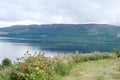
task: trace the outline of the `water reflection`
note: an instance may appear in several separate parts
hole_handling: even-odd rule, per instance
[[[44,52],[45,54],[45,56],[53,56],[57,54],[62,54],[63,52],[65,53],[72,52],[76,52],[74,51],[79,50],[81,52],[86,53],[95,51],[108,52],[112,50],[112,48],[115,48],[120,49],[120,43],[112,42],[106,42],[102,43],[98,42],[100,43],[96,42],[82,42],[82,41],[78,44],[70,44],[66,42],[67,43],[62,43],[58,41],[59,42],[52,42],[48,40],[47,42],[44,42],[38,39],[36,41],[36,39],[34,40],[33,38],[33,40],[21,38],[7,38],[3,37],[5,38],[0,37],[0,62],[6,57],[10,58],[12,60],[16,60],[16,58],[18,58],[24,55],[24,54],[27,50],[31,53],[34,54],[36,52]]]
[[[24,43],[14,43],[8,42],[1,40],[0,41],[0,63],[5,57],[6,59],[6,57],[11,59],[13,61],[17,60],[15,59],[18,58],[24,55],[24,54],[27,50],[32,54],[34,54],[36,52],[41,52],[46,53],[45,56],[53,56],[57,54],[57,52],[48,51],[44,51],[39,48],[34,46],[35,47],[28,45],[30,44]]]

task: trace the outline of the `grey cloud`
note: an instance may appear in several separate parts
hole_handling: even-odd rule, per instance
[[[36,21],[42,23],[89,23],[87,22],[98,23],[119,24],[120,12],[120,1],[118,0],[23,0],[0,0],[0,21],[20,21],[27,20]]]

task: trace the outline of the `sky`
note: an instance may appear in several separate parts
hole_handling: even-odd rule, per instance
[[[120,25],[120,0],[0,0],[0,27],[4,27],[14,25],[22,25],[39,24],[54,24],[54,23],[58,24],[62,23],[67,24],[83,24],[92,23],[105,24],[109,24]]]

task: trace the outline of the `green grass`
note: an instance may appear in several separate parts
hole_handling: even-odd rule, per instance
[[[69,75],[67,76],[62,78],[61,80],[120,80],[120,71],[117,69],[119,68],[118,65],[120,65],[116,62],[120,61],[120,59],[101,59],[103,60],[89,61],[80,63],[75,65],[72,70],[71,70]]]
[[[0,80],[10,80],[11,67],[7,67],[4,69],[0,70]]]

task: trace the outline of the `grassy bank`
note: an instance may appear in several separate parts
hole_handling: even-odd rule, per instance
[[[91,61],[83,62],[75,65],[70,72],[70,74],[62,78],[61,80],[120,80],[120,74],[119,67],[118,67],[120,64],[117,62],[120,62],[120,59],[101,59],[103,60]]]
[[[120,62],[119,56],[119,52],[118,51],[116,52],[107,53],[95,52],[88,54],[82,54],[77,51],[76,52],[71,54],[65,55],[57,55],[52,58],[50,57],[45,57],[44,54],[39,53],[35,53],[35,55],[31,55],[31,54],[27,52],[24,56],[16,60],[19,60],[12,65],[10,66],[4,66],[4,68],[2,67],[0,67],[4,69],[0,69],[0,79],[3,80],[77,80],[75,79],[79,80],[81,79],[84,80],[102,80],[106,79],[111,78],[111,74],[113,78],[114,77],[116,77],[116,80],[117,80],[117,77],[120,78],[116,75],[119,75],[120,70],[120,66],[115,64]],[[109,76],[108,73],[110,73],[109,70],[113,70]],[[100,71],[100,75],[94,75],[99,73]],[[107,74],[107,76],[104,76],[104,74]],[[112,67],[116,68],[114,69],[114,71]],[[87,78],[85,79],[84,77],[86,77]],[[89,76],[87,77],[85,76]]]

